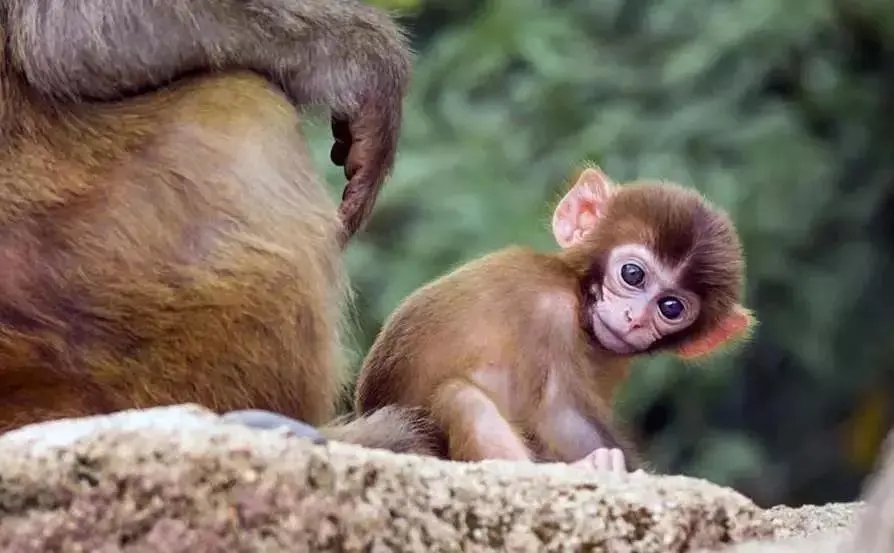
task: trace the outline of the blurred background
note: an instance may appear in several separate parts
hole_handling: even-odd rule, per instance
[[[383,192],[367,230],[353,241],[347,255],[357,297],[353,315],[355,367],[390,311],[412,290],[467,260],[512,243],[555,250],[548,227],[551,207],[582,160],[598,162],[616,181],[643,177],[671,179],[698,189],[730,212],[741,234],[748,261],[747,303],[762,321],[752,343],[724,359],[694,369],[661,357],[643,362],[624,391],[618,409],[644,443],[646,457],[661,471],[693,475],[736,488],[762,506],[854,500],[894,417],[894,21],[892,0],[493,0],[377,0],[377,4],[397,11],[412,38],[417,57],[396,170]],[[336,194],[344,178],[328,161],[328,124],[322,120],[311,129],[314,151]]]

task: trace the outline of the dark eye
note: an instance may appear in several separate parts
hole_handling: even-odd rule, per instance
[[[670,296],[661,298],[658,302],[658,306],[662,316],[669,320],[676,320],[684,313],[684,304],[678,299]]]
[[[625,283],[631,286],[638,286],[643,282],[645,275],[643,269],[638,265],[631,263],[625,263],[621,268],[621,277]]]

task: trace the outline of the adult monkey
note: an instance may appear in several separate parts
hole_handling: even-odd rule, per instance
[[[355,0],[6,0],[0,7],[3,38],[0,74],[0,422],[0,432],[29,422],[162,404],[195,402],[219,411],[250,408],[271,410],[317,426],[331,419],[343,380],[338,353],[339,310],[346,291],[339,246],[366,220],[394,159],[411,60],[403,36],[388,16]],[[331,109],[335,142],[330,156],[349,178],[338,215],[310,163],[298,126],[297,106],[320,103]],[[415,428],[413,412],[397,410],[329,432],[335,437],[386,447],[395,434],[370,428]]]

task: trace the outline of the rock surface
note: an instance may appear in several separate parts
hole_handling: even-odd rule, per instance
[[[894,553],[894,429],[887,439],[875,473],[866,482],[865,503],[837,504],[793,510],[782,508],[771,509],[764,512],[764,519],[774,519],[777,529],[773,532],[778,538],[790,533],[800,537],[772,542],[760,541],[743,543],[724,549],[725,553]]]
[[[894,552],[894,431],[890,431],[884,445],[877,472],[868,480],[867,485],[865,514],[861,516],[852,534],[853,540],[847,542],[845,552],[850,553],[889,553]]]
[[[771,539],[755,540],[729,546],[722,549],[722,553],[837,553],[840,545],[844,543],[863,508],[861,502],[835,503],[822,506],[810,505],[798,508],[780,506],[764,511],[761,516],[765,525],[771,529]]]
[[[700,480],[679,476],[599,475],[562,465],[529,465],[495,461],[477,464],[450,463],[337,444],[316,445],[281,431],[260,431],[226,423],[214,415],[195,406],[178,406],[34,425],[0,437],[0,550],[19,553],[65,551],[106,553],[129,552],[335,551],[508,552],[546,551],[671,552],[721,548],[747,540],[794,536],[847,526],[857,507],[852,504],[822,508],[762,510],[737,492]],[[740,549],[741,553],[765,549]]]
[[[823,532],[807,537],[783,539],[778,541],[764,541],[748,542],[732,546],[722,550],[722,553],[842,553],[840,548],[849,534],[845,531],[839,531]]]
[[[851,535],[851,530],[863,507],[861,503],[836,503],[819,506],[810,505],[798,508],[776,507],[764,511],[762,518],[773,530],[773,540],[752,541],[723,548],[723,553],[839,553],[839,547],[846,543],[846,539]]]
[[[852,526],[861,510],[862,505],[859,501],[851,503],[832,503],[821,506],[810,505],[794,508],[783,506],[774,507],[763,512],[762,517],[768,525],[772,527],[774,536],[779,539],[797,537],[811,536],[820,533],[831,532],[840,533]]]

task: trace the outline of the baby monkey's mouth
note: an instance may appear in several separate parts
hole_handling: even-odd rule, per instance
[[[591,290],[586,294],[584,311],[582,321],[585,330],[590,340],[597,346],[615,353],[623,355],[637,352],[638,348],[629,342],[601,317],[597,308],[599,300]]]
[[[592,316],[593,321],[592,326],[593,328],[592,333],[596,340],[605,348],[619,354],[630,354],[638,352],[639,348],[629,342],[624,336],[620,334],[609,324],[602,319],[594,305]]]

